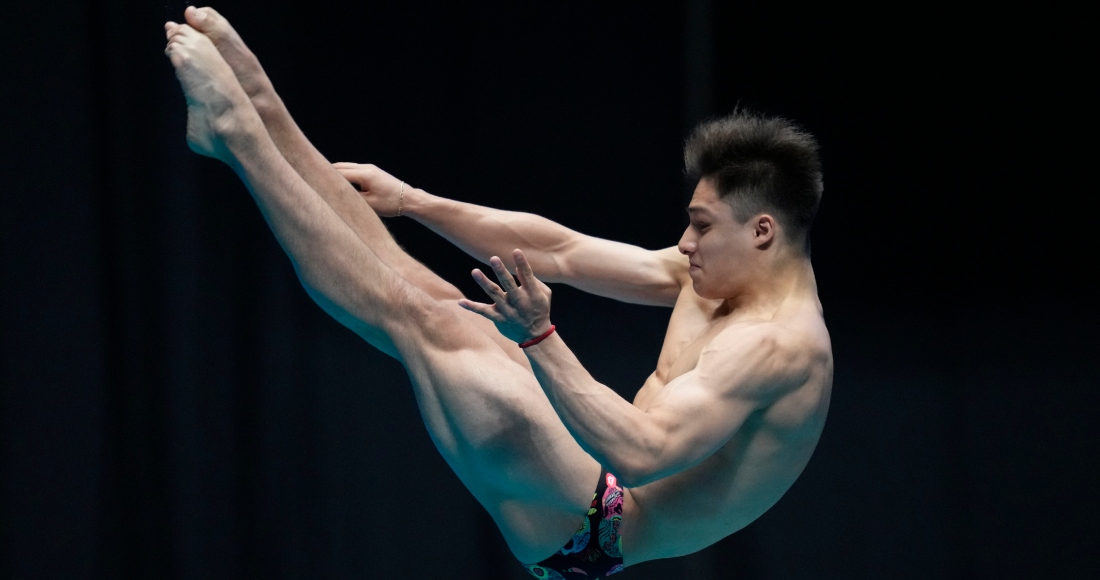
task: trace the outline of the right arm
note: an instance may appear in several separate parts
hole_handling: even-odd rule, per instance
[[[545,218],[529,213],[500,210],[443,198],[406,185],[401,193],[401,182],[374,166],[338,162],[336,169],[362,191],[362,195],[380,215],[395,216],[400,202],[402,216],[410,217],[446,239],[479,261],[487,264],[492,256],[510,256],[514,249],[521,248],[543,281],[568,284],[584,291],[626,302],[673,307],[687,276],[688,260],[673,247],[654,251],[582,234]]]

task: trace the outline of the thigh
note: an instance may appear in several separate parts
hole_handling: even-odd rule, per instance
[[[399,276],[431,298],[437,301],[457,316],[460,321],[470,329],[476,329],[502,350],[509,359],[530,370],[530,365],[525,356],[514,342],[501,335],[492,322],[484,317],[459,307],[457,302],[465,297],[459,289],[445,280],[426,266],[405,252],[401,252],[390,256],[390,266]]]
[[[511,361],[517,364],[524,370],[533,377],[533,370],[528,359],[518,344],[502,335],[493,322],[480,315],[458,306],[458,299],[441,301],[463,324],[477,330],[483,335]]]
[[[441,304],[431,337],[424,336],[421,344],[398,345],[416,393],[421,412],[436,445],[455,472],[493,517],[519,560],[534,563],[560,549],[575,532],[589,506],[601,470],[597,462],[583,450],[566,429],[530,370],[514,361],[499,347]]]

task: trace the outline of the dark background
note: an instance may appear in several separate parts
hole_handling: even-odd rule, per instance
[[[218,5],[258,55],[303,129],[330,159],[375,163],[419,187],[457,199],[539,213],[584,232],[655,248],[674,244],[685,224],[681,142],[695,122],[742,105],[796,119],[821,140],[827,188],[813,238],[814,263],[836,355],[834,398],[824,436],[807,470],[781,502],[748,528],[691,557],[640,564],[622,578],[957,578],[1096,577],[1095,492],[1098,320],[1092,283],[1096,182],[1084,179],[1095,152],[1095,118],[1084,88],[1096,65],[1085,53],[1085,16],[1054,8],[1017,14],[901,5],[854,10],[700,0],[677,3],[514,2],[509,4],[229,1]],[[183,101],[163,50],[163,2],[113,1],[6,2],[2,18],[0,265],[0,578],[522,578],[492,523],[434,452],[401,368],[325,316],[306,296],[243,187],[227,168],[187,151]],[[630,397],[653,366],[669,311],[620,304],[556,288],[555,323],[595,377]],[[397,220],[390,227],[409,251],[474,296],[470,259],[414,223]]]

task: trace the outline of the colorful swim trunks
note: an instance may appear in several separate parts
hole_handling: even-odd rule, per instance
[[[531,575],[542,580],[597,580],[623,570],[623,563],[621,540],[619,533],[623,509],[623,489],[619,486],[615,476],[603,470],[588,513],[580,528],[563,548],[545,560],[535,565],[524,565]]]

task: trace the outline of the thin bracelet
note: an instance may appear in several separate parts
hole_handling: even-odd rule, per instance
[[[405,184],[402,180],[399,195],[399,206],[395,217],[401,217],[402,213],[403,205],[403,193]]]
[[[552,324],[548,330],[542,334],[536,337],[525,342],[519,344],[518,346],[522,349],[535,345],[539,343],[551,335],[555,330],[556,326]]]

